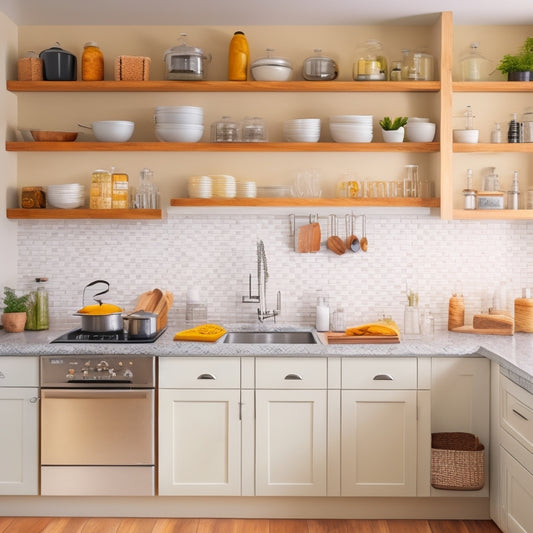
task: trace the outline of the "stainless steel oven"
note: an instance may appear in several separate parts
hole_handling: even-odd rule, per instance
[[[155,357],[104,356],[67,356],[41,356],[41,495],[95,495],[136,496],[155,495],[155,486]]]

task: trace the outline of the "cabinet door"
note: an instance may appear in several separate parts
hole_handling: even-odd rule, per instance
[[[241,426],[239,414],[240,390],[179,390],[165,389],[159,391],[159,495],[241,495]]]
[[[0,426],[2,430],[2,436],[0,440],[0,495],[38,495],[38,431],[39,417],[38,388],[0,388]]]
[[[533,475],[528,471],[500,446],[501,482],[502,480],[501,492],[503,515],[503,528],[506,533],[528,533],[533,531],[533,514],[531,511],[533,508]]]
[[[417,390],[396,390],[392,391],[378,390],[344,390],[342,394],[342,409],[341,496],[416,496],[417,458]]]
[[[327,413],[326,408],[327,390],[257,390],[256,395],[256,496],[326,496]]]
[[[489,493],[489,476],[490,412],[490,361],[485,358],[432,358],[431,410],[431,432],[465,432],[477,435],[480,441],[485,447],[485,487],[479,491],[445,491],[432,488],[432,493],[440,496],[461,497],[487,497]]]

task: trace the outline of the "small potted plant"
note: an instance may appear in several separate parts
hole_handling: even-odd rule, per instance
[[[518,54],[514,55],[507,54],[501,59],[497,69],[508,76],[508,81],[533,81],[533,37],[528,37],[520,49]]]
[[[24,331],[24,329],[27,317],[27,306],[29,299],[29,295],[24,295],[19,297],[15,294],[15,290],[5,286],[4,291],[4,300],[3,298],[4,308],[1,318],[1,322],[6,332],[14,333]]]
[[[397,117],[393,120],[388,116],[380,120],[379,123],[382,129],[383,138],[386,143],[399,143],[403,142],[405,132],[404,127],[408,121],[408,117]]]

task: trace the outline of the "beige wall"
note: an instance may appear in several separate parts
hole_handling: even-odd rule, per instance
[[[6,206],[11,205],[16,201],[17,177],[17,159],[16,154],[8,153],[2,148],[0,152],[0,248],[1,252],[0,265],[0,287],[6,285],[15,286],[17,271],[17,260],[16,221],[9,221],[6,217]],[[0,146],[5,146],[6,132],[17,126],[17,100],[15,95],[6,91],[6,79],[12,79],[16,72],[14,68],[18,52],[17,47],[17,27],[0,11],[0,118]]]

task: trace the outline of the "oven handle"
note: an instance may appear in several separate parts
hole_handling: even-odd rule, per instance
[[[137,398],[142,399],[153,395],[153,389],[118,390],[114,389],[42,389],[41,394],[42,400],[49,399],[69,399],[73,398],[84,399],[112,399],[116,398],[118,399],[127,397],[129,399]]]

